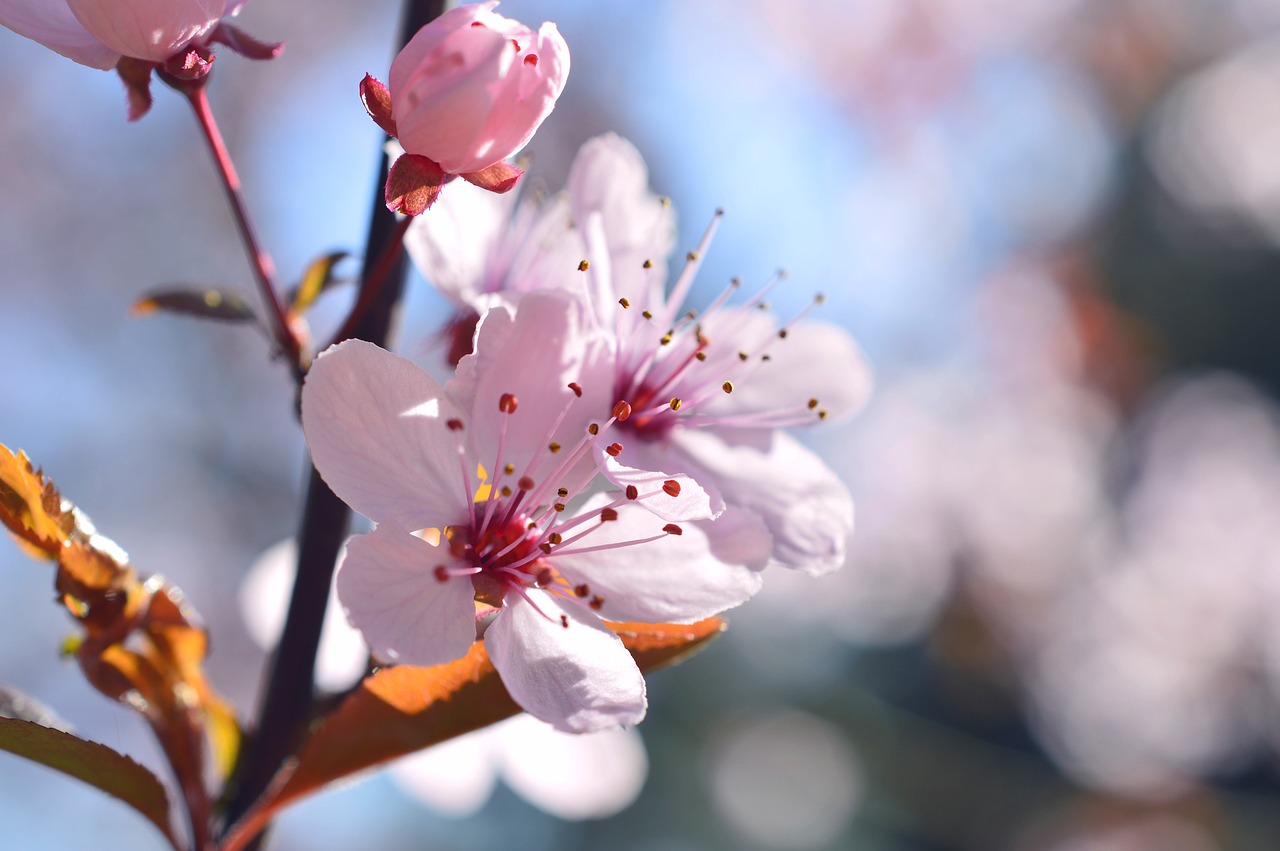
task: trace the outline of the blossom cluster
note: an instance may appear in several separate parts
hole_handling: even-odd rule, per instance
[[[480,638],[511,695],[530,713],[564,731],[583,732],[636,724],[646,712],[645,684],[636,665],[606,622],[694,622],[750,599],[771,564],[816,575],[840,567],[853,520],[851,495],[825,463],[783,429],[847,415],[860,407],[870,389],[870,374],[852,338],[835,326],[800,317],[779,324],[764,301],[777,279],[747,297],[736,280],[699,312],[684,305],[720,218],[718,213],[668,290],[665,269],[674,231],[671,203],[650,193],[644,163],[633,145],[612,134],[588,142],[576,158],[565,191],[542,202],[492,194],[462,183],[448,188],[431,212],[413,222],[405,242],[421,269],[459,308],[456,372],[443,386],[410,361],[363,341],[345,341],[318,355],[302,390],[302,424],[318,471],[341,498],[378,525],[350,542],[337,579],[339,601],[378,657],[388,662],[431,665],[455,660]]]

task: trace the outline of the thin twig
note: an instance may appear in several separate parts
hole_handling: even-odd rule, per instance
[[[242,195],[240,180],[228,153],[209,104],[204,86],[184,86],[177,89],[190,103],[209,147],[233,214],[262,298],[267,306],[271,334],[288,359],[296,381],[300,384],[304,374],[300,342],[291,329],[285,310],[277,295],[274,282],[276,271],[271,258],[258,241]]]

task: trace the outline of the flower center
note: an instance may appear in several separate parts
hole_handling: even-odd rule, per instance
[[[700,314],[692,309],[681,314],[681,307],[723,213],[718,210],[695,250],[688,253],[685,267],[662,303],[651,310],[634,311],[628,297],[618,299],[623,311],[617,315],[617,336],[620,342],[614,391],[616,400],[629,403],[633,415],[617,427],[645,441],[664,440],[677,424],[769,428],[806,424],[827,416],[818,399],[783,400],[768,410],[731,410],[718,403],[723,394],[732,393],[737,382],[747,381],[772,359],[771,349],[786,340],[791,329],[824,300],[820,294],[794,318],[775,330],[762,332],[762,324],[751,321],[751,312],[770,310],[765,297],[786,274],[780,271],[758,292],[739,305],[728,305],[741,283],[737,278]],[[654,344],[655,328],[665,328]]]

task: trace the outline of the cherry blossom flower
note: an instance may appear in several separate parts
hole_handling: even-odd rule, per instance
[[[406,152],[393,166],[387,182],[386,198],[389,208],[415,216],[433,204],[445,180],[455,175],[493,192],[505,192],[513,188],[522,172],[502,161],[524,147],[553,108],[566,82],[570,64],[567,46],[553,23],[543,23],[537,32],[492,11],[498,2],[456,6],[422,28],[394,59],[387,87],[368,74],[361,85],[361,96],[371,117],[390,135],[398,139]]]
[[[667,294],[663,261],[672,243],[671,205],[649,192],[643,159],[631,144],[611,134],[587,142],[575,160],[564,196],[535,213],[521,205],[508,227],[486,225],[478,232],[483,247],[472,245],[460,260],[449,260],[457,229],[452,222],[416,224],[405,242],[426,276],[475,309],[504,298],[514,305],[527,290],[558,289],[578,294],[589,307],[590,321],[610,339],[611,392],[603,408],[625,401],[635,413],[619,426],[630,467],[685,472],[710,492],[716,514],[729,507],[761,522],[773,537],[772,557],[778,564],[821,575],[843,564],[845,542],[852,530],[853,504],[846,487],[818,456],[780,429],[853,414],[865,402],[871,387],[870,372],[854,340],[836,325],[807,320],[811,308],[781,324],[768,311],[765,299],[782,275],[739,304],[732,301],[739,284],[735,282],[699,315],[683,305],[720,220],[718,212]],[[603,471],[618,485],[612,464]]]
[[[149,110],[151,102],[149,86],[152,71],[159,68],[175,80],[199,81],[209,72],[213,61],[212,44],[220,43],[252,59],[272,59],[282,51],[284,45],[260,42],[223,20],[236,14],[247,0],[0,0],[0,24],[78,63],[103,70],[116,68],[125,84],[130,99],[129,120],[137,120]]]
[[[338,575],[338,594],[349,619],[382,659],[418,665],[440,664],[462,656],[479,633],[510,694],[528,712],[564,731],[583,732],[638,723],[646,709],[644,680],[620,641],[601,621],[692,622],[741,603],[760,588],[759,531],[746,522],[691,523],[712,514],[706,493],[688,476],[633,470],[622,492],[585,495],[596,474],[597,454],[616,455],[610,434],[630,413],[620,404],[609,418],[591,422],[595,401],[608,393],[597,351],[608,341],[584,328],[577,304],[561,294],[528,296],[517,317],[499,307],[488,312],[480,327],[482,345],[459,366],[457,377],[444,389],[413,364],[366,342],[347,341],[324,352],[312,368],[302,392],[302,423],[318,471],[341,498],[379,526],[351,541]],[[568,504],[586,497],[573,513]]]
[[[607,818],[631,805],[639,794],[649,771],[644,743],[635,729],[608,730],[582,735],[563,733],[529,715],[521,715],[400,759],[389,766],[389,778],[414,799],[445,815],[464,817],[475,813],[484,805],[499,777],[529,803],[564,820]],[[264,650],[273,650],[280,638],[296,569],[297,549],[291,538],[269,548],[257,559],[242,583],[237,601],[249,636]],[[369,650],[358,631],[348,625],[335,605],[327,609],[316,660],[316,682],[323,688],[335,691],[347,689],[365,673]]]
[[[124,0],[0,0],[0,24],[81,64],[108,70],[123,56],[154,62],[163,62],[212,29],[225,17],[234,14],[246,0]]]

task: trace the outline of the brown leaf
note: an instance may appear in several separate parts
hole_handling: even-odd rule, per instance
[[[401,666],[382,669],[364,680],[340,706],[326,718],[303,747],[295,762],[282,771],[272,789],[229,833],[222,851],[235,851],[259,832],[279,809],[342,778],[510,717],[520,711],[506,690],[485,651],[483,642],[476,642],[461,660],[429,668]],[[651,671],[689,656],[723,631],[724,622],[715,617],[691,625],[627,623],[609,625],[632,653],[642,671]]]
[[[127,804],[154,824],[174,848],[180,848],[169,821],[169,802],[164,787],[150,771],[129,758],[103,745],[85,740],[64,732],[27,721],[0,717],[0,749],[33,761],[89,784]]]
[[[152,314],[158,311],[166,311],[208,319],[232,322],[248,322],[256,320],[256,314],[244,299],[237,294],[211,289],[167,289],[151,293],[138,300],[132,307],[131,312],[136,316]]]

